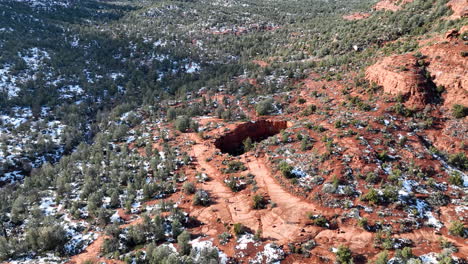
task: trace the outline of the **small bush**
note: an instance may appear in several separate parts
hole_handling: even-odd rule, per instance
[[[463,106],[458,104],[454,104],[452,108],[452,115],[457,119],[466,117],[468,114],[468,107]]]
[[[341,244],[338,248],[337,252],[335,253],[337,262],[341,264],[351,264],[353,263],[352,254],[351,250],[346,246],[342,245]]]
[[[463,223],[458,221],[454,221],[453,223],[452,221],[450,228],[449,226],[449,230],[450,234],[457,236],[464,237],[466,237],[466,229]]]
[[[252,208],[257,210],[260,209],[264,209],[266,206],[266,202],[265,198],[261,195],[259,194],[257,194],[253,196],[253,204]]]
[[[448,159],[448,163],[451,165],[456,167],[462,170],[467,170],[468,168],[468,159],[465,153],[461,152],[456,154],[451,154]]]
[[[292,173],[293,167],[286,162],[284,161],[282,161],[279,165],[279,169],[284,177],[288,178],[292,178],[295,176]]]
[[[233,173],[246,170],[247,169],[244,164],[240,161],[230,161],[227,165],[228,167],[224,169],[224,172],[227,173]]]
[[[206,206],[210,205],[211,201],[211,199],[209,195],[206,191],[202,190],[197,190],[193,199],[193,204],[195,205],[199,205]]]
[[[184,192],[187,194],[191,194],[195,193],[196,189],[195,185],[191,182],[188,182],[184,183],[182,187]]]
[[[258,115],[266,115],[272,113],[274,109],[273,103],[274,103],[273,99],[267,99],[258,103],[256,107],[255,108]]]
[[[246,232],[246,228],[243,224],[239,223],[235,223],[233,227],[233,231],[235,235],[239,237],[240,236]]]
[[[224,232],[218,236],[218,238],[220,242],[221,245],[223,245],[227,244],[232,237],[232,235],[231,234],[227,232]]]
[[[374,188],[370,189],[368,193],[363,196],[362,196],[361,200],[369,202],[371,204],[377,204],[379,201],[379,197],[378,193]]]

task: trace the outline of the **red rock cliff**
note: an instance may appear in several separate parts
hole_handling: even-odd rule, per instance
[[[382,59],[375,64],[369,67],[366,71],[366,79],[383,87],[385,93],[404,96],[407,100],[405,103],[406,106],[412,108],[421,108],[431,101],[433,86],[432,84],[428,82],[422,69],[418,64],[418,59],[412,55],[408,54],[387,57]]]

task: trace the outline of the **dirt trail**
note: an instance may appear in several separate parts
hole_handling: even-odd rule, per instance
[[[204,223],[209,223],[215,221],[220,221],[224,223],[235,223],[240,222],[254,231],[261,228],[264,237],[281,244],[289,242],[292,237],[297,237],[308,220],[306,218],[306,212],[319,213],[316,206],[297,197],[284,190],[275,180],[268,169],[264,158],[254,158],[250,156],[244,160],[249,172],[255,175],[258,187],[266,191],[272,202],[276,203],[276,207],[271,209],[259,210],[251,210],[252,196],[250,193],[233,193],[223,182],[224,176],[220,171],[205,159],[211,155],[213,150],[213,146],[203,144],[196,134],[189,134],[190,139],[197,143],[192,148],[191,155],[196,158],[196,165],[198,170],[207,173],[212,180],[205,183],[202,188],[208,191],[215,199],[215,204],[205,208],[194,208],[191,215],[195,216]]]
[[[263,228],[263,232],[264,236],[278,239],[280,243],[286,243],[293,237],[297,237],[301,230],[307,222],[306,215],[309,212],[316,214],[320,213],[317,208],[313,203],[307,202],[295,196],[283,189],[273,177],[270,171],[267,167],[266,162],[264,158],[256,158],[251,156],[246,159],[246,164],[252,174],[254,174],[257,181],[258,186],[266,190],[272,202],[276,203],[276,207],[272,209],[261,217]]]
[[[106,259],[107,258],[100,257],[100,251],[104,241],[105,237],[101,235],[92,243],[81,253],[72,257],[71,258],[67,263],[72,263],[81,264],[86,262],[89,261],[92,263],[97,263],[118,264],[123,264],[124,262],[122,261]]]

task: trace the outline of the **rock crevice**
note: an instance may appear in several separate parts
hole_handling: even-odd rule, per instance
[[[239,155],[244,153],[244,147],[243,143],[248,137],[254,142],[258,142],[274,135],[278,134],[282,130],[288,127],[288,121],[281,121],[259,120],[260,121],[249,122],[241,124],[235,128],[235,129],[216,139],[214,143],[216,147],[224,153],[228,153],[232,155]]]

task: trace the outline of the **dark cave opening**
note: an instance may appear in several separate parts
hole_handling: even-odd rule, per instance
[[[223,152],[235,156],[241,155],[245,152],[244,145],[244,141],[249,138],[254,142],[259,142],[267,138],[275,135],[281,132],[281,130],[286,129],[288,126],[287,121],[279,121],[259,120],[261,121],[249,122],[238,125],[235,129],[220,137],[215,141],[215,146]]]

